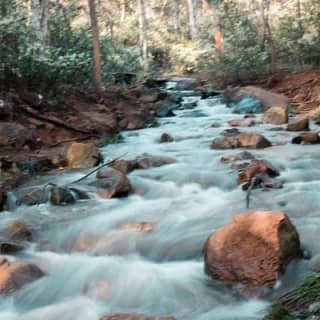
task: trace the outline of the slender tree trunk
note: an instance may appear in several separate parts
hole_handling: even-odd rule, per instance
[[[172,5],[172,9],[173,23],[173,27],[176,35],[177,35],[178,38],[180,34],[180,15],[179,0],[173,0]]]
[[[126,13],[126,2],[125,0],[121,0],[120,3],[120,12],[121,10],[120,19],[120,24],[123,25],[124,21],[125,23]]]
[[[195,17],[195,11],[194,4],[193,0],[187,0],[188,12],[189,17],[190,35],[192,40],[194,41],[198,39],[198,31],[196,26]]]
[[[221,55],[224,53],[224,40],[222,34],[220,30],[219,24],[212,5],[209,4],[207,0],[203,0],[202,3],[204,12],[210,17],[213,29],[213,34],[212,39],[215,47],[218,53]]]
[[[32,0],[31,4],[32,14],[32,24],[34,32],[35,42],[39,44],[40,50],[44,53],[49,44],[48,20],[49,18],[49,0]]]
[[[93,78],[93,82],[96,93],[100,96],[101,96],[103,89],[101,77],[101,61],[100,50],[99,31],[97,17],[95,0],[88,0],[89,7],[89,11],[91,23],[92,42],[93,50],[93,60],[92,64]]]
[[[302,17],[301,10],[301,4],[300,0],[296,0],[296,10],[297,14],[298,28],[300,36],[301,37],[303,37],[304,33],[304,29]],[[298,45],[299,50],[298,51],[299,56],[298,58],[300,66],[301,66],[304,64],[303,57],[303,45],[304,44],[300,43]]]
[[[138,0],[139,20],[139,38],[140,42],[141,58],[141,64],[145,72],[148,70],[148,49],[147,28],[147,24],[146,13],[145,0]]]

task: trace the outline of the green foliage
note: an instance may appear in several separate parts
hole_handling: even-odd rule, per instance
[[[160,127],[160,123],[159,122],[157,119],[155,119],[147,125],[149,128],[156,128]]]
[[[277,304],[273,306],[272,305],[268,318],[270,320],[295,320],[295,317],[292,315],[290,310],[286,307],[281,304]]]
[[[123,142],[124,138],[121,134],[122,133],[119,133],[114,136],[114,137],[110,139],[105,138],[101,138],[98,142],[97,145],[98,148],[102,148],[107,146],[111,144],[119,143]]]

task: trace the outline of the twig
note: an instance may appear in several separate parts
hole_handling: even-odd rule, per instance
[[[79,179],[74,181],[68,184],[73,184],[78,183],[82,181],[99,170],[102,168],[111,164],[125,156],[127,153],[124,154],[110,161],[103,164],[87,174]]]

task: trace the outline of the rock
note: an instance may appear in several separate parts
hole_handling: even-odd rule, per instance
[[[210,235],[204,247],[205,270],[212,277],[223,281],[227,283],[242,283],[249,287],[259,287],[261,286],[272,287],[283,272],[287,264],[292,260],[299,257],[301,253],[299,237],[298,233],[286,214],[282,212],[262,211],[249,211],[241,214],[236,215],[230,223],[222,227]]]
[[[176,320],[174,319],[176,318],[167,316],[161,317],[156,316],[156,317],[151,316],[147,316],[139,314],[131,314],[119,313],[117,314],[112,314],[101,317],[99,320]]]
[[[229,163],[234,162],[241,160],[241,157],[237,155],[223,155],[222,157],[221,155],[220,161],[225,163]]]
[[[170,99],[166,99],[166,100],[156,103],[156,109],[157,111],[156,116],[159,117],[171,117],[175,116],[174,112],[173,111],[178,108],[178,104],[174,102],[173,103]]]
[[[239,129],[235,128],[231,128],[233,129],[225,129],[221,134],[222,136],[231,137],[238,136],[240,133]]]
[[[166,143],[173,142],[174,140],[171,135],[170,135],[167,133],[163,133],[160,138],[160,143]]]
[[[94,166],[98,164],[101,160],[101,156],[96,146],[92,143],[72,143],[68,148],[66,155],[66,163],[68,167],[79,169],[89,168]]]
[[[251,160],[255,159],[255,156],[251,153],[247,151],[242,151],[242,153],[241,151],[239,155],[241,158],[241,160]]]
[[[193,78],[181,77],[174,77],[168,80],[171,82],[176,82],[176,86],[175,89],[178,90],[193,90],[200,86],[201,82],[198,80]]]
[[[128,160],[120,159],[109,164],[109,167],[113,168],[125,174],[127,174],[131,172],[137,168],[137,166],[136,161],[132,160]]]
[[[227,106],[232,108],[234,113],[246,114],[249,113],[260,113],[263,111],[263,107],[261,101],[254,97],[246,96],[248,97],[242,97],[240,101],[227,104],[229,105]]]
[[[248,132],[244,132],[239,134],[239,144],[241,148],[252,148],[259,149],[269,147],[272,145],[270,141],[268,140],[262,135],[255,133]]]
[[[240,94],[243,95],[247,95],[252,96],[261,101],[263,108],[264,112],[265,111],[270,108],[275,106],[280,107],[287,108],[287,107],[290,102],[289,98],[284,95],[272,92],[258,87],[252,86],[248,86],[240,89]]]
[[[211,149],[221,149],[242,148],[253,148],[258,149],[265,148],[271,146],[271,143],[263,136],[259,134],[255,133],[244,132],[238,134],[234,133],[226,135],[216,138],[212,141],[211,145]]]
[[[73,192],[75,194],[76,198],[77,199],[81,200],[85,200],[90,199],[90,197],[88,193],[84,191],[77,188],[71,188],[70,186],[69,190]]]
[[[295,144],[319,144],[320,142],[319,132],[315,132],[311,131],[313,132],[304,132],[302,133],[298,136],[292,139],[292,143]]]
[[[50,203],[53,205],[60,206],[74,204],[76,201],[73,195],[69,189],[64,187],[54,187],[51,189],[50,196]]]
[[[31,187],[33,188],[28,188],[19,190],[15,195],[16,195],[16,203],[18,206],[23,205],[31,206],[33,205],[37,205],[45,202],[45,194],[43,190],[43,188],[35,187]]]
[[[10,262],[6,259],[2,258],[0,262],[0,294],[9,295],[21,288],[25,285],[34,281],[44,276],[44,273],[37,265],[25,262]]]
[[[261,172],[263,173],[257,173],[254,180],[250,180],[248,181],[242,186],[242,190],[246,191],[247,190],[251,187],[255,188],[270,189],[280,189],[283,187],[283,183],[280,181],[276,179],[269,176],[266,172]]]
[[[299,118],[289,122],[286,127],[286,130],[289,131],[305,131],[309,130],[309,119],[305,117],[301,117]]]
[[[136,223],[130,223],[122,225],[120,227],[121,230],[132,231],[136,232],[149,233],[153,231],[155,227],[156,226],[152,223],[148,222],[138,222]]]
[[[15,254],[20,251],[24,250],[24,246],[19,243],[15,241],[10,241],[6,240],[2,241],[0,239],[0,253],[2,254],[11,255]]]
[[[8,227],[8,238],[9,240],[18,241],[32,241],[32,232],[26,224],[22,222],[18,221],[14,221],[10,223]]]
[[[268,123],[276,125],[280,125],[284,124],[288,122],[288,113],[287,108],[274,106],[274,107],[269,108],[265,113],[264,116],[264,121]]]
[[[26,145],[29,145],[30,148],[33,149],[32,146],[35,142],[34,136],[33,135],[32,130],[28,129],[25,127],[17,123],[13,122],[1,122],[0,125],[0,146],[3,147],[9,147],[22,148]]]
[[[161,166],[175,163],[177,161],[173,158],[164,156],[158,156],[147,154],[141,154],[143,155],[137,157],[136,160],[138,170],[139,169],[147,169],[153,167],[159,167]]]
[[[308,265],[309,269],[310,269],[315,272],[320,272],[320,254],[317,254],[319,255],[314,256],[310,261]]]
[[[84,290],[86,295],[94,299],[105,299],[109,296],[111,288],[111,283],[104,279],[98,279],[96,280],[90,281],[87,285]]]
[[[145,127],[145,121],[142,117],[135,115],[131,116],[129,116],[120,121],[120,123],[119,124],[122,129],[129,130],[134,130],[141,129]]]
[[[223,137],[218,137],[213,140],[211,144],[211,149],[229,149],[236,148],[240,147],[238,137],[231,137],[221,136]]]
[[[93,186],[99,189],[98,193],[100,197],[108,199],[111,198],[116,198],[128,196],[133,190],[129,180],[124,174],[120,172],[113,169],[109,168],[109,171],[105,170],[103,174],[101,172],[99,175],[100,177],[104,177],[97,180],[88,185]]]
[[[233,127],[249,127],[254,125],[255,123],[254,119],[246,118],[244,119],[236,119],[228,121],[228,124]]]
[[[254,177],[259,173],[265,173],[269,176],[272,177],[276,177],[280,175],[279,171],[275,168],[268,162],[264,160],[252,160],[248,166],[238,175],[238,183],[241,184],[250,180]]]

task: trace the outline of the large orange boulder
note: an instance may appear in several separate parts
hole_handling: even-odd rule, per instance
[[[294,226],[291,222],[286,214],[282,212],[262,211],[250,211],[236,215],[230,223],[222,227],[210,235],[204,247],[205,271],[212,277],[223,281],[227,283],[241,283],[249,287],[262,287],[260,286],[272,287],[284,270],[285,266],[293,259],[298,258],[301,254],[299,236]]]

